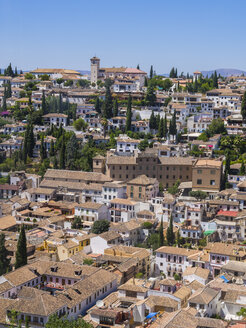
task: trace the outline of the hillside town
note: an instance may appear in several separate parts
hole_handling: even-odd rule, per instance
[[[121,328],[147,327],[152,328],[246,328],[246,77],[242,75],[225,77],[215,71],[208,77],[197,71],[185,74],[172,67],[169,76],[158,75],[153,65],[147,73],[139,67],[102,67],[101,59],[94,55],[90,60],[91,71],[86,74],[71,69],[39,68],[24,72],[11,64],[0,72],[0,327],[67,327],[102,328],[114,326]]]

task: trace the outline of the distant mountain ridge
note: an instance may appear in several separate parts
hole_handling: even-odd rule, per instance
[[[221,68],[223,69],[218,69],[207,71],[201,71],[201,72],[204,77],[208,76],[209,78],[216,70],[217,74],[218,76],[219,74],[224,77],[235,76],[241,76],[242,74],[246,75],[246,71],[241,70],[237,69],[225,69]]]

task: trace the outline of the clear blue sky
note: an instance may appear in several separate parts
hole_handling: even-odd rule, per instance
[[[0,0],[0,67],[6,67],[9,62],[23,69],[46,68],[90,69],[89,58],[96,54],[101,60],[101,66],[107,67],[114,66],[122,66],[135,67],[139,63],[141,68],[148,72],[152,63],[157,73],[168,73],[173,65],[177,67],[179,72],[192,72],[197,69],[202,70],[221,68],[236,68],[246,70],[246,24],[245,20],[246,4],[245,0],[136,0],[14,0]]]

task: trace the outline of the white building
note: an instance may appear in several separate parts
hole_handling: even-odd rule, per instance
[[[193,255],[201,252],[197,250],[192,250],[188,249],[175,247],[164,246],[162,247],[161,247],[156,250],[155,269],[155,273],[158,275],[162,273],[164,273],[166,276],[171,277],[175,275],[176,274],[180,274],[178,275],[182,276],[185,270],[189,265],[189,256]]]
[[[45,124],[57,126],[59,127],[60,125],[65,126],[67,126],[67,120],[68,116],[64,114],[56,113],[50,113],[43,116],[45,123]]]
[[[76,204],[75,209],[75,216],[77,216],[81,217],[81,218],[84,223],[88,222],[92,223],[99,220],[108,220],[109,216],[109,214],[107,206],[103,204],[91,202],[87,202],[80,204]]]
[[[109,205],[111,200],[115,199],[116,198],[126,198],[126,185],[121,182],[106,182],[102,187],[101,201],[106,204]]]

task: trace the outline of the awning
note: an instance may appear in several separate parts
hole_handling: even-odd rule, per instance
[[[223,279],[225,283],[228,283],[230,281],[223,275],[219,277]]]
[[[157,312],[152,312],[154,313],[149,313],[146,317],[146,319],[150,319],[157,315]]]
[[[204,233],[205,236],[208,236],[214,233],[216,231],[214,230],[206,230]]]

